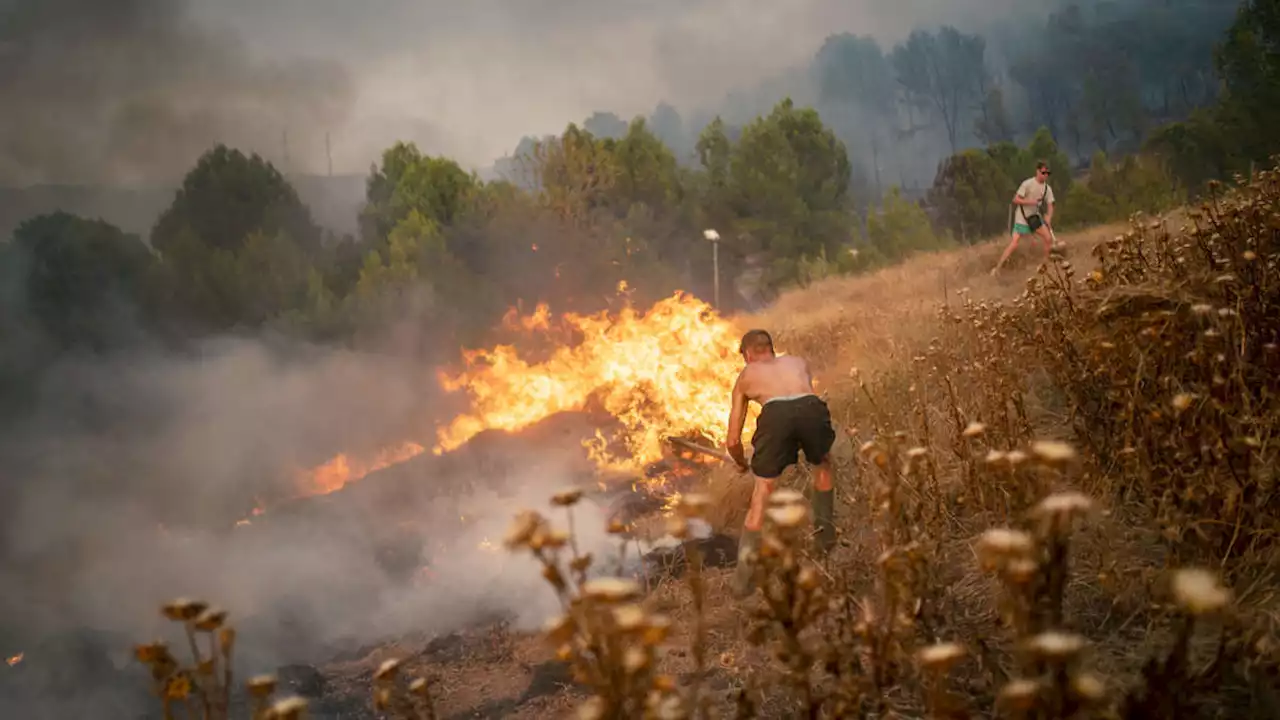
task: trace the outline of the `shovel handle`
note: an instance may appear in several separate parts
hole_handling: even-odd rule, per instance
[[[733,458],[726,452],[715,448],[711,448],[680,438],[674,437],[670,437],[666,439],[672,444],[685,449],[704,454],[729,462],[733,462]]]

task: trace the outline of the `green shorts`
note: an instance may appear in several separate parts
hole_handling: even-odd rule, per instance
[[[1038,214],[1028,217],[1026,223],[1014,223],[1014,231],[1020,235],[1028,235],[1036,233],[1044,224],[1042,219]]]

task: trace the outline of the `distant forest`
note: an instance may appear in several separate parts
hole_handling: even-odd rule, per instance
[[[890,264],[912,253],[983,240],[1006,231],[1009,196],[1039,158],[1052,164],[1060,230],[1169,208],[1202,192],[1209,180],[1247,172],[1276,152],[1280,89],[1280,13],[1266,0],[1237,3],[1136,0],[1062,8],[1040,26],[1001,30],[992,41],[945,27],[918,31],[892,49],[855,35],[834,35],[817,51],[802,88],[751,116],[751,102],[700,123],[667,107],[628,121],[601,112],[555,136],[529,139],[487,179],[405,142],[387,149],[364,180],[346,233],[327,230],[292,179],[261,157],[219,145],[202,156],[144,231],[128,232],[92,213],[46,212],[22,219],[0,252],[0,409],[21,409],[38,395],[38,378],[57,358],[158,346],[181,350],[206,337],[239,334],[366,349],[387,348],[406,324],[426,331],[394,349],[426,358],[454,357],[459,346],[491,342],[506,310],[548,301],[555,311],[594,311],[618,302],[618,283],[626,281],[633,302],[647,302],[680,289],[711,298],[711,249],[702,232],[711,227],[719,233],[725,311],[754,308],[787,287]],[[930,181],[909,190],[927,164]]]

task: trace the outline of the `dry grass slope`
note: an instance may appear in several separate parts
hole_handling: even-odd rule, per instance
[[[569,665],[585,696],[562,698],[582,718],[843,717],[1207,718],[1280,716],[1280,603],[1276,591],[1278,514],[1275,472],[1280,410],[1280,173],[1266,172],[1176,219],[1141,219],[1067,240],[1066,253],[1049,265],[988,279],[999,245],[923,257],[869,277],[830,280],[785,297],[769,312],[742,322],[774,330],[780,349],[810,357],[844,436],[838,443],[841,545],[823,562],[811,558],[803,469],[772,499],[756,577],[763,591],[742,606],[728,600],[725,575],[703,568],[695,551],[687,574],[648,593],[631,581],[585,579],[592,559],[575,551],[572,536],[532,511],[517,518],[506,545],[534,556],[564,605],[545,631],[548,651]],[[694,516],[736,532],[747,483],[723,467],[709,474],[705,493],[684,497],[668,528],[679,536]],[[435,717],[426,679],[405,688],[399,676],[412,670],[391,662],[376,674],[375,700],[398,717]],[[218,697],[217,664],[188,671],[183,697]],[[569,513],[578,497],[566,492],[553,502]],[[157,692],[173,694],[173,683],[159,670]]]

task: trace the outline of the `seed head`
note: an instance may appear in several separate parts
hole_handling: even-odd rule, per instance
[[[1105,682],[1096,674],[1085,672],[1075,676],[1072,681],[1072,688],[1078,696],[1090,702],[1097,702],[1103,700],[1106,694]]]
[[[569,489],[557,493],[553,495],[551,500],[553,505],[564,507],[571,507],[580,501],[583,496],[583,491],[580,489]]]
[[[1196,396],[1191,393],[1179,393],[1173,397],[1171,403],[1172,407],[1179,413],[1184,411],[1190,408],[1194,401]]]
[[[770,495],[769,501],[769,505],[773,507],[782,507],[801,504],[805,502],[804,496],[799,492],[789,488],[784,488],[776,491]]]
[[[686,720],[689,715],[680,696],[673,694],[660,695],[656,700],[651,699],[648,711],[655,720]],[[658,685],[655,679],[654,690],[660,693],[670,693],[670,691]],[[857,251],[851,249],[852,253]]]
[[[228,614],[225,610],[211,608],[206,610],[197,617],[195,621],[195,629],[205,632],[212,632],[220,628],[223,624]]]
[[[252,677],[247,681],[246,686],[249,692],[253,697],[260,698],[265,698],[275,691],[277,681],[276,676],[265,674]]]
[[[1076,452],[1069,444],[1058,441],[1038,441],[1031,444],[1031,451],[1037,459],[1046,464],[1058,466],[1066,464],[1075,458]]]
[[[1005,558],[1020,557],[1030,554],[1034,548],[1034,541],[1030,535],[1024,532],[1005,528],[988,529],[979,539],[978,544],[979,553],[991,557]]]
[[[1016,709],[1028,709],[1033,706],[1041,690],[1041,684],[1037,681],[1026,679],[1015,679],[1006,684],[999,692],[998,701],[1001,705]]]
[[[648,645],[657,645],[663,642],[669,635],[672,625],[672,621],[667,615],[655,614],[648,616],[643,638],[643,642]]]
[[[307,708],[307,701],[300,697],[294,696],[279,701],[272,706],[268,712],[267,717],[271,720],[301,720],[305,717]]]
[[[821,578],[817,570],[813,566],[807,565],[802,567],[797,575],[796,580],[797,585],[802,589],[806,591],[812,591],[817,589],[821,583]]]
[[[504,540],[504,545],[510,549],[517,549],[528,545],[533,536],[540,531],[544,522],[540,514],[531,510],[524,510],[519,513],[513,521]]]
[[[602,720],[605,716],[606,709],[604,698],[595,696],[582,703],[577,709],[576,713],[578,720]]]
[[[1172,580],[1172,589],[1176,601],[1183,610],[1193,615],[1202,615],[1222,610],[1231,600],[1231,593],[1227,588],[1223,587],[1215,574],[1202,568],[1187,568],[1176,571]]]
[[[917,657],[922,666],[939,671],[943,671],[949,668],[965,656],[966,652],[964,646],[953,642],[945,642],[926,647],[918,652]]]
[[[422,697],[427,697],[429,694],[429,684],[426,679],[427,678],[419,677],[413,680],[409,685],[409,691],[415,695]]]
[[[640,597],[642,593],[641,586],[633,580],[613,577],[591,579],[582,585],[582,595],[593,600],[609,603],[619,603],[634,600]]]
[[[1067,660],[1077,655],[1084,649],[1086,641],[1081,636],[1058,631],[1045,631],[1027,640],[1026,646],[1029,651],[1044,658],[1056,660]]]
[[[401,663],[399,659],[393,659],[384,660],[375,672],[374,677],[376,680],[383,681],[393,679],[398,673]]]
[[[977,422],[970,422],[962,432],[962,436],[966,438],[972,438],[980,436],[985,433],[986,427],[984,424]]]
[[[1007,576],[1015,583],[1024,585],[1033,580],[1039,568],[1038,564],[1033,560],[1025,558],[1018,558],[1009,562],[1005,569]]]
[[[180,598],[162,606],[162,614],[170,620],[179,621],[187,621],[195,619],[206,609],[208,603],[188,598]]]
[[[678,506],[679,512],[687,518],[703,518],[711,505],[711,499],[708,495],[700,493],[693,493],[681,495]]]
[[[647,668],[650,663],[650,659],[649,654],[639,647],[632,646],[627,648],[623,657],[623,664],[625,669],[630,673],[638,673]]]
[[[563,644],[569,642],[572,638],[576,629],[576,624],[573,618],[569,615],[562,614],[548,620],[544,625],[544,634],[549,641],[557,645]]]
[[[642,630],[645,626],[648,614],[642,606],[633,603],[615,607],[612,612],[614,624],[620,630],[624,632],[632,632]]]
[[[552,531],[537,535],[541,546],[554,549],[564,547],[569,543],[570,537],[567,532],[560,530],[552,530]]]
[[[192,690],[192,682],[190,676],[185,672],[179,672],[169,677],[165,683],[164,690],[165,697],[176,700],[186,699],[190,694]]]
[[[1092,499],[1082,493],[1072,491],[1052,494],[1036,505],[1032,512],[1039,516],[1053,516],[1068,517],[1086,514],[1092,510],[1094,505]]]
[[[783,528],[792,528],[799,527],[804,521],[808,513],[806,506],[793,504],[779,507],[773,507],[766,511],[767,517],[776,525]]]
[[[154,642],[135,646],[134,651],[135,657],[141,662],[148,665],[158,662],[168,654],[167,645],[162,642]]]

